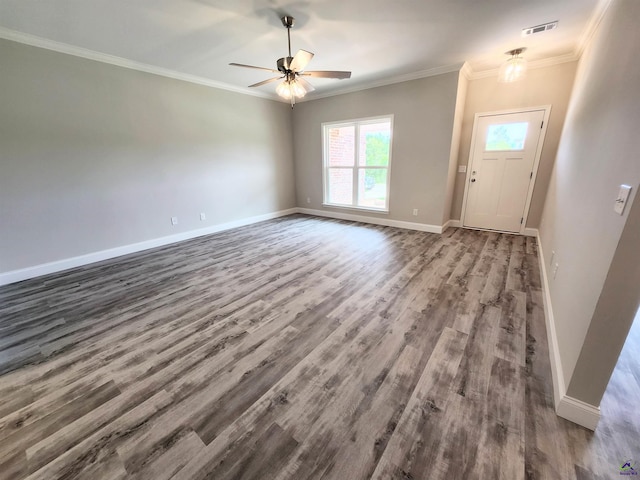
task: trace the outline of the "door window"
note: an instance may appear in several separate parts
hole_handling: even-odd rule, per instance
[[[528,128],[528,122],[517,122],[519,123],[497,124],[493,124],[488,127],[487,134],[485,141],[485,151],[519,151],[524,150],[526,137]]]

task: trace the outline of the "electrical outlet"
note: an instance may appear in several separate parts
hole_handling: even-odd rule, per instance
[[[310,196],[309,198],[308,196],[306,200],[307,204],[310,204],[311,202]]]
[[[418,209],[414,208],[413,211],[413,216],[417,216],[418,214]]]
[[[172,217],[171,218],[171,224],[175,226],[176,225],[178,224],[178,217],[176,216]]]
[[[200,220],[202,221],[206,220],[206,215],[203,211],[201,214],[200,212]]]
[[[467,166],[465,165],[459,165],[458,168],[458,172],[461,173],[466,173],[467,169]]]

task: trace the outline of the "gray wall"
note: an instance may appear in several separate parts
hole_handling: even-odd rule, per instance
[[[391,183],[388,215],[367,211],[349,210],[349,213],[440,226],[444,217],[449,215],[445,208],[447,202],[446,191],[458,85],[458,71],[426,78],[300,103],[293,110],[294,149],[297,202],[300,207],[344,212],[344,210],[322,206],[322,160],[321,123],[327,122],[394,114],[394,129],[392,149]],[[419,210],[418,216],[411,215],[414,208]]]
[[[552,105],[551,114],[543,148],[526,227],[538,227],[564,121],[578,62],[570,62],[548,67],[531,69],[523,80],[509,84],[498,83],[495,76],[472,80],[469,82],[464,114],[458,161],[459,165],[468,165],[472,132],[475,114],[480,113],[536,106]],[[451,211],[451,219],[460,219],[461,215],[465,183],[465,173],[458,173]]]
[[[640,223],[637,204],[632,209],[628,206],[623,217],[614,213],[613,208],[620,184],[633,185],[632,202],[640,185],[640,137],[637,132],[640,121],[640,65],[637,59],[640,31],[636,26],[640,15],[640,3],[636,0],[613,0],[594,37],[581,59],[540,226],[540,233],[545,259],[549,261],[553,250],[559,267],[556,277],[550,279],[550,290],[562,370],[569,395],[592,405],[598,405],[640,301],[640,261],[638,235]]]
[[[2,67],[0,78],[0,226],[0,273],[271,212],[295,207],[290,108],[285,104],[152,75],[7,41],[0,40]],[[179,225],[170,225],[170,216],[179,216]],[[207,221],[199,221],[199,212],[206,212]]]

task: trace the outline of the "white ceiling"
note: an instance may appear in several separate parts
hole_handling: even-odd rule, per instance
[[[269,77],[270,73],[229,66],[230,61],[274,68],[277,58],[287,55],[286,31],[278,18],[285,13],[296,17],[296,23],[292,31],[292,50],[304,49],[316,53],[309,70],[352,70],[352,78],[348,80],[311,79],[317,90],[309,96],[320,96],[450,70],[466,61],[475,72],[494,69],[507,58],[503,52],[518,47],[527,47],[524,57],[531,61],[555,58],[568,58],[579,52],[586,33],[607,2],[600,0],[257,0],[0,0],[0,36],[65,51],[96,52],[124,59],[132,65],[141,65],[233,89],[241,88]],[[521,37],[521,29],[555,20],[559,21],[557,29],[525,38]],[[268,84],[251,92],[275,97],[275,84]]]

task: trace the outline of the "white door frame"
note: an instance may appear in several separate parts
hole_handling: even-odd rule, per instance
[[[551,109],[551,105],[544,105],[544,106],[520,108],[489,112],[475,113],[469,154],[467,161],[467,170],[465,178],[465,185],[461,217],[461,226],[464,227],[470,181],[471,163],[477,135],[477,128],[480,117],[531,112],[543,110],[544,112],[543,125],[537,145],[533,167],[533,175],[529,187],[524,212],[524,219],[520,227],[519,234],[525,234],[526,226],[533,192],[535,185],[540,160],[550,116]]]

